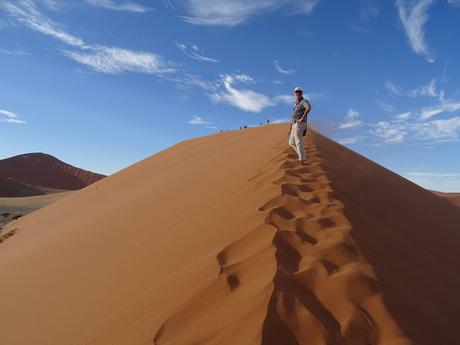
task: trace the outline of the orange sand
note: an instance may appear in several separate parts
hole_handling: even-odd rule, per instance
[[[262,344],[267,345],[314,344],[456,344],[460,302],[456,295],[460,288],[457,267],[460,244],[460,209],[415,185],[312,131],[306,142],[309,157],[307,166],[299,166],[286,141],[287,125],[271,125],[239,131],[229,132],[183,142],[121,171],[8,225],[4,232],[16,232],[0,245],[0,345],[113,345]]]

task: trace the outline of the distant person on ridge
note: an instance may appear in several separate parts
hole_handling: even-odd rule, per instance
[[[305,155],[305,151],[303,139],[304,134],[307,128],[307,117],[311,109],[311,105],[303,96],[303,92],[300,87],[296,87],[294,91],[296,99],[296,103],[295,103],[293,108],[292,115],[291,127],[289,133],[289,145],[295,150],[298,155],[299,162],[300,161],[302,165],[306,160]]]

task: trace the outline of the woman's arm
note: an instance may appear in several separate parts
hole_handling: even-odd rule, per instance
[[[297,121],[301,122],[305,121],[306,118],[311,110],[311,106],[309,102],[305,102],[308,104],[306,104],[304,113],[300,119]]]

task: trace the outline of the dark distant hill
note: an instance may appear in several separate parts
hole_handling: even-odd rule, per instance
[[[460,193],[448,193],[433,191],[435,194],[450,201],[458,206],[460,206]]]
[[[81,169],[68,164],[51,155],[42,153],[29,153],[19,155],[6,159],[0,160],[0,197],[10,197],[40,195],[66,190],[77,190],[85,187],[105,177],[104,175]]]

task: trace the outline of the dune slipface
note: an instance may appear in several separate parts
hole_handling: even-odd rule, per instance
[[[460,305],[454,294],[460,287],[456,271],[456,253],[460,245],[460,209],[383,168],[312,131],[307,138],[308,164],[301,166],[286,142],[287,125],[273,125],[215,135],[183,142],[102,180],[8,225],[4,232],[15,232],[0,245],[0,293],[2,297],[0,312],[0,344],[108,344],[266,344],[455,344]]]

